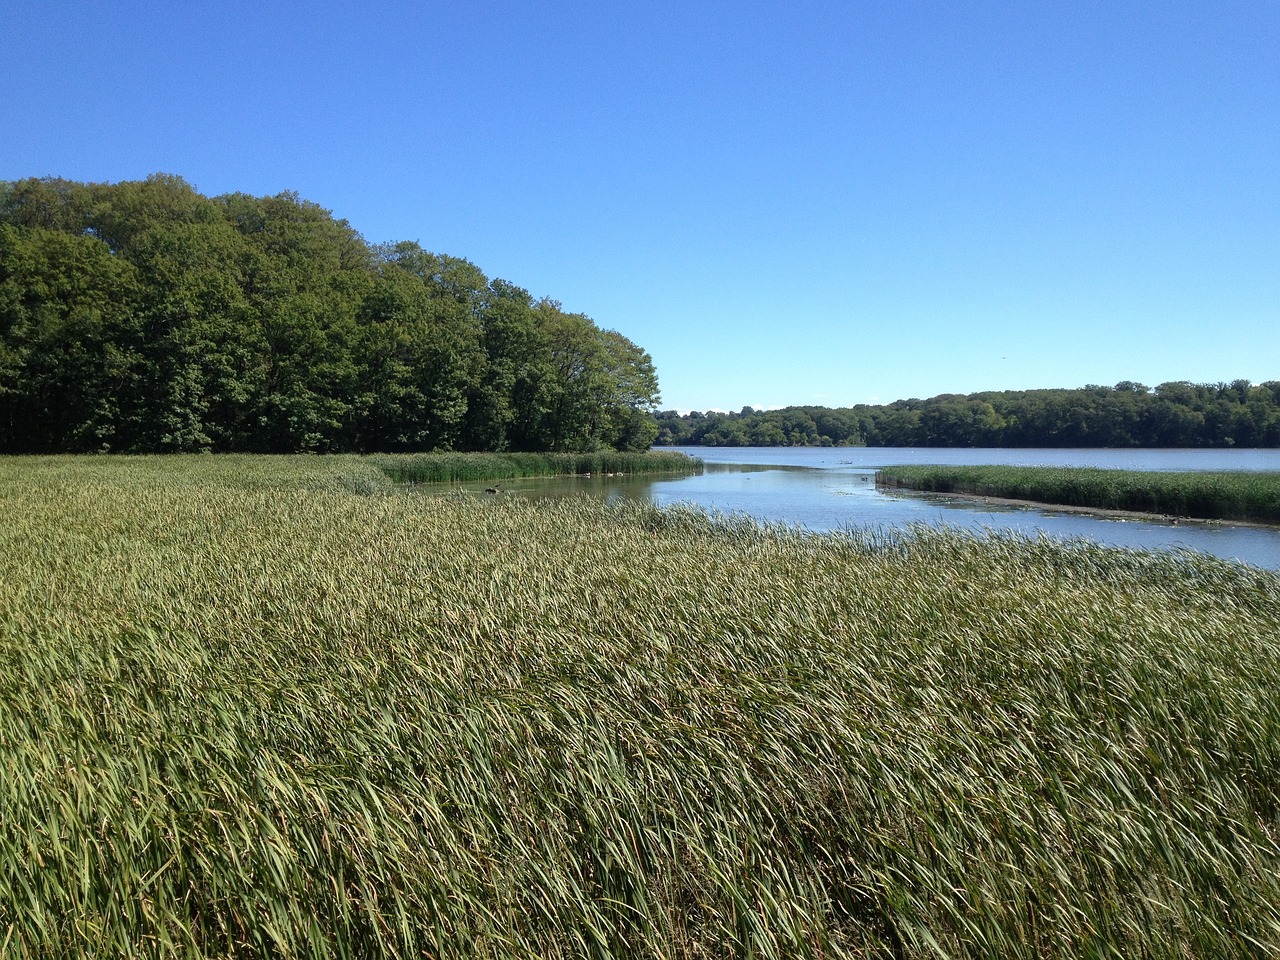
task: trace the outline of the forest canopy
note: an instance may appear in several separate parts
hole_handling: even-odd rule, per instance
[[[628,338],[503,279],[491,279],[466,259],[429,252],[413,241],[370,245],[348,223],[296,194],[203,196],[179,176],[156,174],[145,180],[98,185],[51,178],[0,182],[0,453],[90,452],[353,452],[439,450],[573,451],[646,449],[652,444],[1057,447],[1280,447],[1280,382],[1142,384],[946,395],[843,408],[800,406],[768,411],[655,413],[660,388],[650,355]]]
[[[1215,384],[1165,383],[1153,388],[1127,380],[1112,387],[1092,385],[1077,389],[1051,389],[955,394],[844,408],[798,406],[760,412],[748,407],[736,413],[660,411],[656,416],[660,428],[656,443],[716,446],[858,446],[979,447],[1280,447],[1280,380],[1254,385],[1246,380]]]
[[[93,185],[49,178],[0,183],[0,452],[339,451],[646,449],[654,438],[658,380],[649,354],[624,336],[503,279],[490,279],[468,260],[429,252],[413,241],[370,246],[346,221],[295,194],[203,196],[179,176],[157,174],[140,181]]]

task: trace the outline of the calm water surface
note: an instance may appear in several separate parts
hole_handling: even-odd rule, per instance
[[[537,496],[565,496],[586,492],[609,499],[640,498],[662,505],[688,501],[721,513],[745,513],[764,520],[798,524],[819,532],[861,526],[891,528],[913,523],[944,524],[965,528],[1007,530],[1065,538],[1082,537],[1110,545],[1151,549],[1189,548],[1267,568],[1280,569],[1280,529],[1219,524],[1179,524],[1091,517],[1025,507],[994,507],[955,497],[877,490],[873,480],[876,469],[889,465],[923,463],[1080,466],[1157,471],[1208,470],[1280,471],[1280,450],[1116,450],[837,448],[677,448],[703,460],[707,470],[700,476],[673,478],[564,478],[503,483],[504,493]]]

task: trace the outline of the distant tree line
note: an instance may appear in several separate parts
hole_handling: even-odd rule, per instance
[[[429,252],[413,241],[371,247],[344,221],[293,193],[204,197],[178,176],[155,175],[137,183],[85,184],[50,178],[0,183],[0,452],[309,451],[647,449],[656,433],[657,378],[649,354],[625,337],[504,280],[491,279],[467,260]]]
[[[657,414],[659,445],[743,446],[747,445],[980,447],[1280,447],[1280,380],[1254,385],[1246,380],[1215,384],[1163,383],[1153,389],[1127,380],[1112,387],[1091,385],[1082,388],[992,392],[903,400],[885,405],[862,405],[846,408],[800,406],[762,412],[747,407],[736,413],[662,411]]]

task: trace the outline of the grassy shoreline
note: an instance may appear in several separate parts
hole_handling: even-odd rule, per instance
[[[391,492],[406,484],[466,482],[596,474],[688,474],[702,471],[702,460],[674,451],[619,452],[608,451],[589,453],[445,453],[288,455],[259,454],[75,455],[64,454],[0,456],[0,470],[25,469],[27,475],[42,483],[75,482],[200,487],[216,483],[252,488],[338,489],[360,494]]]
[[[990,497],[1076,508],[1131,512],[1174,518],[1236,521],[1280,526],[1280,474],[1241,472],[1151,472],[1069,467],[960,466],[911,465],[885,467],[875,475],[878,485],[931,492]]]
[[[702,461],[679,452],[667,451],[623,452],[604,451],[587,453],[436,453],[371,455],[367,459],[395,481],[402,483],[481,481],[579,475],[692,473],[701,471]]]
[[[614,957],[1256,956],[1280,951],[1280,576],[1213,559],[932,529],[821,535],[639,504],[353,493],[349,458],[0,458],[0,952],[17,956]]]

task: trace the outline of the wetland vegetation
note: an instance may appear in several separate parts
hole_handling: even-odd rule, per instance
[[[924,528],[821,534],[645,504],[394,494],[372,457],[0,458],[0,935],[0,954],[17,956],[462,957],[1253,957],[1280,953],[1280,576],[1205,557]]]
[[[614,451],[598,451],[589,453],[461,453],[383,454],[370,456],[370,462],[394,481],[400,483],[438,483],[519,479],[537,477],[616,475],[687,474],[701,470],[701,462],[680,452],[668,451],[624,452]]]
[[[1245,521],[1280,525],[1280,474],[1236,471],[1186,472],[1131,471],[1077,467],[1047,467],[956,465],[908,465],[887,467],[877,472],[877,483],[939,493],[973,494],[1068,506],[1141,512],[1180,518]]]

